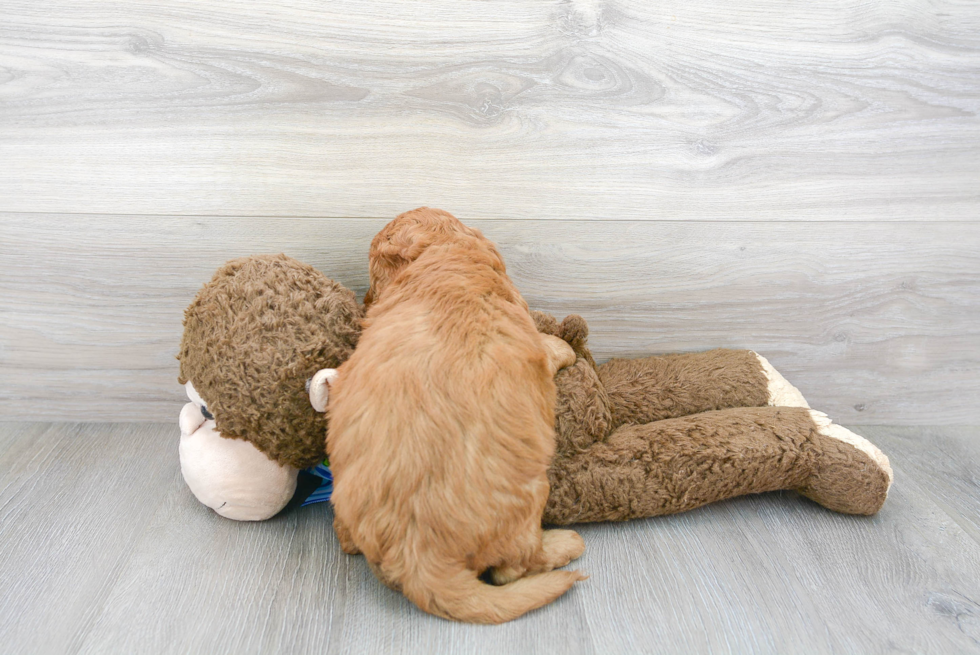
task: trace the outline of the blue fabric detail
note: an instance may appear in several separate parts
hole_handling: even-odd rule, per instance
[[[320,464],[316,466],[304,470],[307,473],[313,475],[321,479],[320,485],[306,499],[301,506],[305,506],[316,503],[329,501],[333,490],[333,476],[328,466]]]

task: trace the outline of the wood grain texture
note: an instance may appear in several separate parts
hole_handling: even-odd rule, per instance
[[[563,222],[469,221],[500,245],[509,271],[531,306],[562,316],[576,311],[589,320],[593,350],[599,359],[721,347],[751,348],[765,355],[817,407],[845,422],[967,424],[978,420],[980,370],[980,223],[816,223]],[[0,258],[6,265],[0,284],[0,412],[9,419],[114,420],[175,420],[184,396],[176,381],[182,312],[200,287],[226,259],[247,254],[282,251],[312,265],[362,295],[367,285],[366,255],[370,240],[385,220],[215,218],[6,215],[0,225]]]
[[[2,640],[1,650],[7,653],[77,653],[81,638],[92,624],[161,499],[159,488],[175,485],[180,477],[175,468],[177,445],[171,431],[155,425],[38,424],[13,425],[0,423],[0,633]]]
[[[836,515],[792,493],[763,494],[720,503],[681,515],[626,523],[579,526],[588,548],[579,565],[592,576],[554,604],[499,627],[457,624],[426,615],[375,579],[362,558],[343,555],[332,532],[329,506],[306,507],[261,523],[236,523],[218,517],[191,497],[177,472],[176,429],[171,425],[0,424],[0,626],[4,653],[326,653],[663,653],[789,653],[980,652],[980,546],[923,489],[944,487],[942,471],[961,466],[975,476],[980,450],[979,429],[907,428],[900,437],[920,441],[952,435],[962,445],[961,451],[925,450],[923,467],[906,470],[904,458],[895,456],[896,482],[883,510],[873,518]]]
[[[879,445],[902,470],[915,478],[928,498],[956,521],[958,525],[979,544],[980,540],[980,446],[976,427],[954,427],[862,426],[861,433]],[[975,618],[980,623],[980,615]]]
[[[960,0],[834,0],[803,5],[765,0],[682,2],[579,0],[460,2],[259,0],[255,2],[159,0],[136,3],[5,0],[0,28],[0,211],[279,216],[390,216],[411,205],[434,204],[469,218],[740,220],[977,220],[980,203],[980,4]]]

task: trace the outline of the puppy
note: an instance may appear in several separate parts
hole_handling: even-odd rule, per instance
[[[335,529],[345,552],[362,552],[378,577],[426,611],[448,619],[482,623],[503,623],[554,600],[586,576],[577,571],[552,571],[583,554],[584,542],[570,530],[541,530],[541,518],[549,490],[546,472],[554,451],[555,370],[574,361],[574,354],[562,340],[547,341],[536,330],[526,304],[506,274],[502,257],[491,242],[444,211],[422,208],[398,216],[373,239],[370,252],[370,289],[365,299],[369,307],[358,347],[330,384],[328,453],[334,477]],[[497,587],[483,582],[477,577],[488,568]]]

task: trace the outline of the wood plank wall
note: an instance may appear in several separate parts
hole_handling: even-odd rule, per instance
[[[396,213],[424,204],[446,208],[499,242],[515,279],[533,306],[556,313],[581,312],[592,325],[592,346],[601,358],[726,346],[762,351],[817,406],[844,423],[977,423],[980,412],[980,3],[935,0],[831,0],[823,3],[590,1],[267,2],[0,0],[0,418],[75,420],[173,420],[180,405],[175,359],[182,310],[220,262],[242,254],[285,251],[363,293],[369,237]]]

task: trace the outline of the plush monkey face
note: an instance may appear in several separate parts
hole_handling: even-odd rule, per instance
[[[179,420],[181,432],[179,451],[182,473],[186,483],[198,500],[223,517],[238,520],[262,520],[272,517],[286,505],[295,491],[298,472],[295,468],[275,462],[246,440],[223,438],[215,428],[215,421],[191,382],[187,381],[185,387],[189,401],[182,409]]]
[[[308,266],[283,255],[249,257],[231,261],[218,270],[186,310],[180,354],[180,383],[185,386],[189,400],[181,412],[180,462],[186,482],[197,498],[223,516],[243,520],[267,519],[286,504],[294,491],[298,470],[321,463],[325,457],[327,418],[311,407],[306,383],[320,369],[339,366],[354,351],[363,313],[352,292]]]

